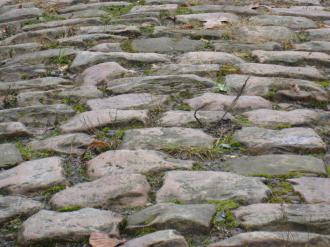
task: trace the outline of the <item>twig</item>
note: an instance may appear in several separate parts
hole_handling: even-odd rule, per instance
[[[230,111],[233,109],[240,97],[243,93],[248,81],[250,78],[250,76],[248,76],[240,90],[235,98],[230,105],[226,110],[219,122],[221,122],[225,117],[228,113]]]
[[[201,128],[203,128],[203,123],[201,121],[197,116],[197,112],[201,110],[208,105],[212,103],[210,102],[208,102],[199,107],[194,111],[194,117],[198,123]]]

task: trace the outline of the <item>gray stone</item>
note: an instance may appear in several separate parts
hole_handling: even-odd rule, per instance
[[[30,131],[27,129],[25,125],[19,122],[4,122],[0,123],[0,140],[4,139],[11,138],[26,136],[30,136],[32,135]]]
[[[160,5],[148,5],[136,6],[132,8],[130,12],[133,13],[153,12],[164,11],[175,11],[178,7],[178,5],[176,4],[164,4]]]
[[[311,153],[324,152],[326,148],[326,144],[322,140],[318,134],[311,128],[304,128],[298,127],[294,128],[290,128],[279,130],[272,130],[255,127],[243,127],[243,129],[235,132],[234,137],[235,139],[245,145],[250,153],[257,154],[267,153],[274,152],[279,153],[284,152],[307,153]]]
[[[36,51],[40,49],[41,49],[41,45],[40,45],[37,43],[23,43],[25,44],[20,44],[4,46],[1,46],[0,53],[0,58],[1,60],[5,59],[21,54],[27,53],[32,51]]]
[[[147,175],[150,174],[155,174],[170,170],[181,169],[192,169],[194,161],[189,160],[183,160],[175,159],[164,153],[158,151],[150,150],[111,150],[106,152],[99,155],[91,160],[87,162],[87,172],[88,176],[94,179],[109,175],[121,173],[128,174],[135,173],[139,173]]]
[[[286,229],[290,232],[296,230],[305,229],[309,229],[309,231],[326,234],[329,234],[330,216],[330,205],[326,204],[262,204],[255,204],[238,208],[233,212],[240,225],[241,226],[246,229],[253,230],[270,230],[274,231],[282,229]]]
[[[87,99],[98,98],[102,97],[104,93],[95,86],[81,86],[79,87],[65,89],[58,93],[58,97],[61,98],[79,98],[79,102],[84,103]]]
[[[215,124],[220,121],[223,117],[225,113],[224,111],[198,111],[194,117],[195,114],[194,111],[166,111],[159,120],[159,124],[164,127],[200,127],[199,122],[195,119],[197,118],[202,124],[209,125]],[[235,119],[232,115],[228,113],[224,118],[225,119]]]
[[[35,140],[29,143],[28,142],[28,147],[36,151],[47,151],[66,154],[73,154],[82,155],[85,151],[86,148],[93,142],[93,138],[90,136],[86,134],[80,133],[76,133],[74,134],[68,134],[51,137],[47,138],[43,140]]]
[[[281,16],[268,15],[260,15],[249,18],[249,21],[256,25],[263,26],[282,26],[294,29],[300,29],[317,28],[317,26],[315,22],[311,20],[304,17]]]
[[[166,173],[164,180],[164,184],[158,192],[156,198],[157,202],[168,202],[172,200],[177,200],[186,203],[197,203],[206,202],[212,200],[241,200],[247,203],[255,203],[260,202],[267,198],[267,195],[271,193],[267,186],[262,183],[260,178],[247,177],[225,172],[203,171],[171,171]]]
[[[298,109],[290,111],[281,111],[266,109],[257,109],[259,110],[249,111],[242,114],[247,117],[249,121],[255,125],[262,127],[269,128],[277,128],[282,125],[295,126],[309,125],[316,124],[321,121],[322,118],[330,118],[330,115],[325,112],[318,111],[306,109]]]
[[[154,228],[158,230],[169,229],[174,229],[182,233],[192,233],[199,234],[203,232],[206,233],[210,230],[212,218],[216,212],[216,205],[208,204],[180,205],[172,203],[165,203],[161,204],[158,204],[144,209],[140,211],[129,216],[127,220],[128,221],[127,228],[128,231],[132,231],[142,229],[148,227]]]
[[[307,42],[298,44],[294,44],[294,49],[296,50],[303,51],[320,52],[330,52],[330,42],[326,41],[310,41],[312,42]]]
[[[295,78],[310,79],[323,80],[326,78],[325,76],[321,71],[314,67],[309,66],[301,67],[293,67],[280,65],[270,64],[245,63],[239,65],[240,71],[241,73],[245,74],[249,74],[261,76],[271,76],[284,77]]]
[[[131,77],[113,80],[107,83],[107,89],[112,92],[116,94],[131,93],[160,93],[164,94],[169,93],[183,92],[194,93],[199,93],[203,91],[216,85],[216,82],[209,79],[204,78],[194,75],[185,74],[187,75],[171,75],[157,76],[135,77]]]
[[[134,51],[141,52],[166,52],[164,53],[171,52],[185,52],[199,50],[203,48],[205,44],[205,42],[198,40],[193,40],[185,38],[176,39],[172,39],[167,37],[161,37],[159,38],[137,39],[133,40],[132,43],[132,47]]]
[[[5,144],[0,144],[0,168],[5,168],[13,166],[23,161],[22,157],[19,151],[15,145],[16,144],[8,143],[3,143]]]
[[[209,23],[220,25],[226,24],[229,23],[236,23],[239,21],[239,17],[237,15],[229,13],[219,12],[217,13],[204,13],[194,14],[178,15],[176,16],[176,20],[182,23],[200,22],[204,23],[204,26],[207,27]]]
[[[89,111],[81,113],[75,116],[67,122],[60,126],[61,131],[65,133],[72,132],[86,131],[112,124],[128,124],[132,122],[139,122],[143,124],[146,124],[149,118],[147,110],[132,110],[102,109],[104,110]]]
[[[270,42],[254,43],[244,43],[239,40],[235,41],[236,40],[231,40],[229,41],[212,41],[212,43],[211,43],[214,47],[215,51],[230,52],[247,52],[255,50],[270,50],[268,51],[276,50],[280,50],[281,48],[281,44],[277,42],[269,41]]]
[[[88,237],[93,232],[103,232],[115,235],[119,235],[119,226],[123,221],[123,217],[110,211],[89,208],[85,208],[77,211],[61,213],[47,210],[42,210],[25,221],[22,226],[18,238],[18,242],[23,245],[31,245],[39,242],[50,241],[82,241]]]
[[[222,52],[202,51],[198,51],[196,52],[188,52],[182,55],[177,58],[177,62],[180,64],[239,64],[245,62],[242,59],[234,55],[227,53]]]
[[[138,247],[136,246],[145,247],[161,247],[165,246],[178,247],[187,247],[189,246],[184,237],[174,230],[165,230],[161,231],[158,231],[153,233],[147,234],[141,237],[130,240],[123,244],[122,247]]]
[[[328,189],[330,185],[330,178],[308,177],[300,177],[302,178],[298,178],[287,180],[293,184],[293,186],[294,190],[300,194],[304,199],[307,203],[323,203],[330,204],[330,192]]]
[[[107,53],[101,52],[97,52],[83,51],[78,53],[71,65],[70,69],[74,71],[81,70],[85,68],[96,64],[105,62],[110,61],[122,61],[134,63],[134,62],[149,63],[169,62],[169,58],[165,55],[154,53],[137,53],[115,52],[111,52]]]
[[[89,51],[102,52],[122,52],[123,50],[121,48],[120,43],[102,43],[97,45],[96,45],[90,48]]]
[[[154,95],[147,93],[140,93],[136,94],[124,94],[116,96],[100,99],[87,100],[87,104],[92,110],[111,109],[119,109],[123,110],[128,109],[150,109],[154,107],[158,107],[163,105],[169,98],[168,96],[164,95]]]
[[[268,155],[249,156],[245,156],[238,158],[230,159],[226,161],[219,164],[224,170],[224,171],[236,173],[242,175],[248,176],[265,174],[274,175],[284,175],[289,174],[293,172],[303,173],[315,175],[325,175],[326,173],[325,166],[322,160],[312,156],[275,154],[270,154]]]
[[[50,203],[53,208],[59,209],[65,207],[75,206],[86,207],[98,207],[107,208],[114,207],[125,208],[143,206],[145,205],[148,199],[148,195],[150,188],[145,176],[137,174],[113,174],[115,175],[105,176],[99,179],[89,182],[80,183],[61,191],[57,193],[51,198]]]
[[[323,41],[330,41],[330,28],[321,28],[319,29],[313,29],[307,30],[308,36],[308,38],[312,40]]]
[[[2,110],[0,110],[0,122],[21,122],[25,124],[37,126],[53,125],[55,122],[63,120],[70,116],[74,115],[75,111],[69,106],[62,104],[57,104],[53,105],[31,106],[18,108],[14,108]]]
[[[204,93],[203,95],[190,99],[183,101],[187,104],[194,109],[213,111],[222,111],[228,109],[231,105],[236,96],[226,95],[215,93]],[[272,108],[272,103],[267,100],[261,97],[257,96],[241,96],[237,102],[234,106],[232,110],[237,111],[244,111],[263,108],[270,109]]]
[[[63,185],[65,181],[63,165],[64,161],[59,157],[51,157],[47,158],[29,161],[24,162],[17,166],[8,170],[0,172],[0,188],[13,194],[24,194],[26,193],[40,191],[56,185]]]
[[[189,147],[203,147],[207,148],[212,146],[215,139],[209,135],[206,134],[202,131],[197,129],[183,128],[174,127],[172,128],[157,128],[135,129],[131,129],[126,131],[123,139],[122,145],[119,147],[122,149],[154,149],[159,150],[167,148],[172,145],[178,146]]]
[[[252,52],[252,55],[256,57],[260,63],[279,63],[292,64],[305,63],[319,65],[319,64],[328,65],[330,64],[330,55],[326,54],[327,53],[315,52],[293,51],[265,51],[257,50]]]
[[[326,235],[322,235],[308,232],[273,232],[258,231],[252,232],[241,233],[229,238],[210,245],[208,247],[238,247],[253,246],[258,247],[267,246],[271,247],[282,246],[286,246],[288,245],[294,247],[306,246],[310,246],[325,247],[330,245],[330,236]]]
[[[196,64],[198,65],[192,64],[162,64],[164,65],[154,66],[153,69],[154,73],[152,74],[159,75],[174,75],[191,74],[195,74],[199,76],[202,76],[216,78],[217,74],[221,68],[220,65],[216,64]]]
[[[316,20],[325,20],[330,19],[330,15],[329,11],[326,10],[325,7],[317,6],[291,6],[288,8],[271,8],[271,14],[284,15],[300,16],[310,18]]]
[[[14,196],[1,196],[0,199],[0,224],[2,224],[18,216],[29,216],[35,213],[41,209],[43,208],[43,204],[37,201],[22,197]]]
[[[33,18],[38,17],[42,15],[42,11],[38,8],[16,8],[18,9],[13,9],[7,12],[0,15],[0,23],[5,22],[7,22],[19,20]]]

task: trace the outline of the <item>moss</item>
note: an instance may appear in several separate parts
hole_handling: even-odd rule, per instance
[[[181,7],[177,8],[177,9],[175,13],[175,15],[183,15],[192,14],[193,12],[190,8],[186,7]]]
[[[302,172],[296,171],[292,171],[285,174],[276,175],[266,174],[253,174],[249,176],[260,177],[262,177],[270,179],[288,179],[300,177],[304,175],[304,173]]]
[[[147,35],[151,35],[153,34],[155,29],[154,25],[150,25],[148,26],[144,26],[140,27],[140,31],[144,34]]]
[[[209,50],[214,50],[215,48],[213,44],[209,41],[207,41],[206,43],[205,41],[203,48]]]
[[[212,160],[217,158],[221,154],[220,151],[212,147],[213,148],[201,147],[189,147],[176,145],[172,144],[173,145],[168,145],[167,147],[163,148],[163,151],[171,155],[176,156],[188,158],[188,159],[197,158],[201,160]]]
[[[252,124],[249,120],[248,117],[247,117],[243,115],[236,115],[234,121],[235,124],[242,126],[252,126]]]
[[[330,87],[330,81],[321,81],[317,83],[321,86],[321,87],[326,88]]]
[[[52,41],[42,42],[42,48],[41,48],[42,50],[55,49],[60,47],[60,45],[58,41],[56,40],[50,40]]]
[[[283,124],[278,124],[276,127],[276,129],[280,130],[283,129],[288,128],[292,128],[292,125],[288,123],[281,123]]]
[[[87,105],[82,103],[77,103],[79,104],[76,104],[72,106],[73,110],[74,110],[79,113],[85,112],[89,110],[88,106]]]
[[[55,185],[57,186],[53,186],[49,188],[43,192],[42,193],[42,194],[47,200],[51,198],[52,196],[53,195],[58,192],[63,190],[67,187],[64,185]]]
[[[175,108],[178,110],[187,111],[191,111],[194,109],[186,103],[182,103]]]
[[[156,231],[157,231],[157,229],[153,227],[142,227],[142,228],[135,230],[133,235],[136,237],[140,237],[141,236],[152,233]]]
[[[50,14],[46,12],[41,15],[43,16],[38,17],[38,18],[26,21],[23,24],[23,26],[32,25],[46,22],[53,21],[61,20],[65,20],[65,17],[57,15],[50,15]]]
[[[278,181],[280,182],[272,183],[268,184],[268,185],[272,192],[272,194],[268,201],[270,203],[291,203],[291,200],[286,197],[291,194],[295,194],[294,190],[292,186],[289,182],[285,181]]]
[[[130,5],[122,6],[115,6],[117,5],[111,6],[106,6],[101,9],[107,13],[107,16],[114,17],[118,17],[122,15],[127,14],[134,6],[134,4],[128,4]]]
[[[282,46],[284,50],[290,50],[294,48],[294,47],[291,41],[284,41],[283,43],[282,41]]]
[[[238,223],[233,214],[233,213],[230,211],[239,207],[239,203],[233,200],[211,200],[207,202],[216,206],[216,213],[213,218],[212,222],[214,226],[218,229],[227,228],[233,228],[238,227]]]
[[[65,55],[60,51],[59,55],[50,59],[50,63],[52,64],[61,65],[70,65],[72,62],[72,58],[70,56],[66,55]]]
[[[311,41],[310,40],[309,33],[305,31],[302,31],[298,33],[297,32],[296,36],[298,40],[298,41],[303,42]]]
[[[326,169],[328,177],[330,177],[330,166],[327,166]]]
[[[220,70],[218,74],[218,77],[221,77],[217,79],[221,79],[220,80],[222,79],[220,78],[229,74],[239,74],[240,72],[240,68],[238,66],[231,64],[222,64]]]
[[[5,235],[10,234],[17,233],[19,229],[20,229],[23,222],[23,220],[21,218],[17,217],[7,222],[1,226],[0,231],[0,235]]]
[[[16,141],[16,146],[20,152],[24,160],[29,160],[41,158],[45,158],[50,156],[54,153],[47,151],[37,151],[33,150],[24,144],[20,141],[18,141],[17,143]]]
[[[277,93],[278,89],[277,89],[273,87],[269,89],[267,94],[266,97],[267,99],[272,100],[274,99]]]
[[[192,169],[194,171],[198,171],[205,170],[204,166],[200,163],[194,163]]]
[[[79,210],[83,207],[76,205],[69,205],[71,206],[66,206],[58,209],[57,211],[60,212],[70,212]]]
[[[122,42],[121,45],[120,44],[122,50],[126,52],[134,52],[134,50],[132,46],[132,41],[130,40],[126,40]]]

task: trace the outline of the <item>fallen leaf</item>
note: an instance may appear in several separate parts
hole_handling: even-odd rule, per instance
[[[124,243],[126,241],[124,240],[120,240],[115,238],[111,238],[107,235],[109,234],[98,232],[92,232],[89,239],[89,244],[93,247],[116,247]]]

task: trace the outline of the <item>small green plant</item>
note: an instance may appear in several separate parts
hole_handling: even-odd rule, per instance
[[[243,115],[236,115],[234,120],[234,124],[235,123],[238,125],[248,127],[246,126],[250,126],[253,124],[249,121],[248,117],[247,117]]]
[[[278,179],[282,180],[294,178],[301,177],[305,174],[304,173],[299,171],[291,171],[285,174],[279,174],[275,175],[271,174],[266,174],[262,173],[258,174],[251,174],[250,176],[258,177],[262,177],[270,179]]]
[[[56,40],[49,40],[51,41],[43,42],[42,43],[42,50],[55,49],[60,47],[60,43]]]
[[[271,87],[268,91],[267,96],[266,94],[266,98],[271,99],[269,100],[273,100],[275,97],[277,93],[278,89],[277,89],[273,87]]]
[[[191,111],[194,109],[186,103],[182,103],[180,104],[175,108],[178,110],[187,111]]]
[[[286,197],[290,194],[294,194],[295,193],[293,188],[291,184],[289,182],[285,181],[278,181],[280,182],[272,183],[268,184],[268,185],[272,192],[272,194],[268,201],[270,203],[291,203],[291,200]]]
[[[144,26],[140,27],[140,31],[144,34],[147,35],[151,35],[153,34],[155,29],[154,25],[150,25],[148,26]]]
[[[326,88],[330,87],[330,81],[320,81],[322,82],[318,82],[321,87]]]
[[[136,237],[142,236],[148,234],[152,233],[156,231],[157,231],[157,229],[153,227],[144,227],[140,228],[138,230],[134,230],[133,236],[134,235]]]
[[[23,222],[19,217],[17,217],[4,224],[2,226],[0,229],[0,234],[3,235],[12,234],[18,232],[19,228],[20,229]]]
[[[64,185],[55,185],[57,186],[53,186],[49,188],[43,192],[42,193],[42,194],[46,199],[47,200],[51,198],[52,196],[53,195],[58,192],[63,190],[67,187]]]
[[[192,14],[193,12],[190,8],[186,7],[180,7],[176,9],[175,15],[183,15]]]
[[[205,170],[204,166],[200,163],[194,163],[192,169],[194,171],[198,171]]]
[[[121,45],[120,44],[122,50],[126,52],[134,52],[134,50],[132,46],[132,41],[130,40],[126,40],[122,42]]]
[[[231,210],[238,208],[240,205],[236,201],[232,200],[211,200],[207,202],[216,206],[216,213],[213,218],[212,222],[215,228],[219,230],[225,228],[233,228],[238,227],[238,223],[233,214]]]
[[[281,123],[283,124],[278,124],[276,127],[276,129],[280,130],[283,129],[288,128],[292,128],[292,125],[289,123]]]
[[[41,15],[43,16],[38,17],[38,18],[26,21],[23,24],[23,26],[32,25],[46,22],[62,20],[65,20],[65,17],[57,15],[50,15],[50,14],[46,12]]]
[[[101,9],[107,13],[101,16],[101,20],[105,25],[110,24],[112,20],[117,18],[122,15],[126,14],[136,5],[134,4],[128,4],[130,5],[122,6],[106,6]]]
[[[305,31],[302,31],[296,34],[298,41],[302,42],[306,42],[310,40],[309,33]]]
[[[240,72],[240,68],[238,66],[231,64],[223,64],[222,66],[221,64],[220,71],[218,73],[218,80],[222,81],[222,77],[223,77],[229,74],[239,74]]]
[[[70,212],[79,210],[83,207],[76,205],[69,205],[71,206],[66,206],[58,209],[57,211],[60,212]]]
[[[76,104],[72,106],[73,110],[74,110],[79,113],[85,112],[89,110],[88,106],[87,105],[82,103],[77,103],[79,104]]]
[[[330,166],[327,166],[326,169],[328,177],[330,177]]]
[[[20,141],[18,141],[17,143],[16,141],[16,146],[20,152],[22,156],[23,159],[27,161],[28,160],[36,159],[41,158],[45,158],[50,156],[54,153],[47,151],[39,151],[33,150],[29,147],[24,144]]]
[[[71,56],[66,55],[65,56],[61,50],[59,54],[59,55],[50,59],[50,63],[58,65],[70,65],[72,62],[72,58],[69,57]]]

